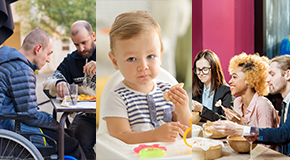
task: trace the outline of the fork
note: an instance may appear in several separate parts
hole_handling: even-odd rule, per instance
[[[86,86],[87,84],[87,72],[85,72],[84,75],[83,85]],[[86,58],[85,65],[88,63],[88,58]]]

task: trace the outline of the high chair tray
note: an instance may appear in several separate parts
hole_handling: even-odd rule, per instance
[[[136,159],[140,159],[139,154],[138,154],[134,152],[134,148],[139,146],[141,144],[135,144],[133,145],[124,143],[118,139],[113,137],[106,133],[101,133],[103,134],[97,134],[96,137],[96,153],[97,159],[105,160],[106,159],[131,159],[129,160]],[[153,158],[156,159],[170,159],[174,160],[178,159],[179,160],[192,160],[192,149],[185,145],[185,144],[182,139],[180,139],[175,142],[171,143],[162,142],[146,143],[141,143],[143,144],[150,145],[158,143],[162,146],[166,146],[167,150],[164,157],[160,158]],[[191,139],[191,138],[187,139],[190,143]]]

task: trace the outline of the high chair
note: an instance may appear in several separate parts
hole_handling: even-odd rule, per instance
[[[124,79],[120,71],[116,71],[112,76],[107,83],[104,89],[101,97],[100,106],[99,127],[96,136],[96,155],[97,159],[139,159],[139,154],[134,153],[133,149],[139,146],[139,144],[127,144],[120,140],[114,137],[110,136],[107,129],[106,122],[102,118],[103,110],[104,106],[104,102],[108,92],[117,84]],[[164,157],[161,159],[191,159],[191,149],[184,144],[182,140],[172,143],[159,142],[151,143],[144,143],[149,145],[157,143],[167,147],[171,147],[171,149],[168,148],[166,155],[168,158]],[[162,68],[160,68],[160,73],[155,79],[170,83],[173,85],[178,83],[176,79],[168,72]],[[183,155],[177,150],[179,150],[183,153],[187,152],[188,154],[190,151],[190,155],[186,154],[187,155]],[[169,153],[170,150],[174,152]]]

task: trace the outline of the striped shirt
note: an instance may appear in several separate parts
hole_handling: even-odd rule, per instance
[[[161,125],[167,122],[172,122],[172,111],[174,110],[174,106],[171,101],[167,102],[163,97],[163,93],[169,90],[171,86],[170,84],[162,82],[157,82],[153,81],[154,83],[154,88],[152,92],[146,93],[139,92],[132,89],[128,87],[121,82],[112,89],[108,94],[105,103],[103,114],[103,118],[108,117],[120,117],[128,119],[129,123],[133,132],[141,132],[150,130],[155,128],[151,121],[149,108],[147,100],[147,96],[149,95],[153,96],[155,106],[156,114],[153,114],[157,120],[157,122]]]

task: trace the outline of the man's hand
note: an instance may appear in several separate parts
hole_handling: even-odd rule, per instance
[[[243,133],[243,126],[228,120],[218,120],[213,123],[213,127],[217,130],[226,135],[242,135]]]
[[[64,96],[64,86],[68,84],[65,82],[59,82],[56,87],[57,93],[59,97],[63,98]]]
[[[96,62],[92,60],[93,61],[88,62],[83,68],[83,73],[88,73],[91,77],[96,74]]]

